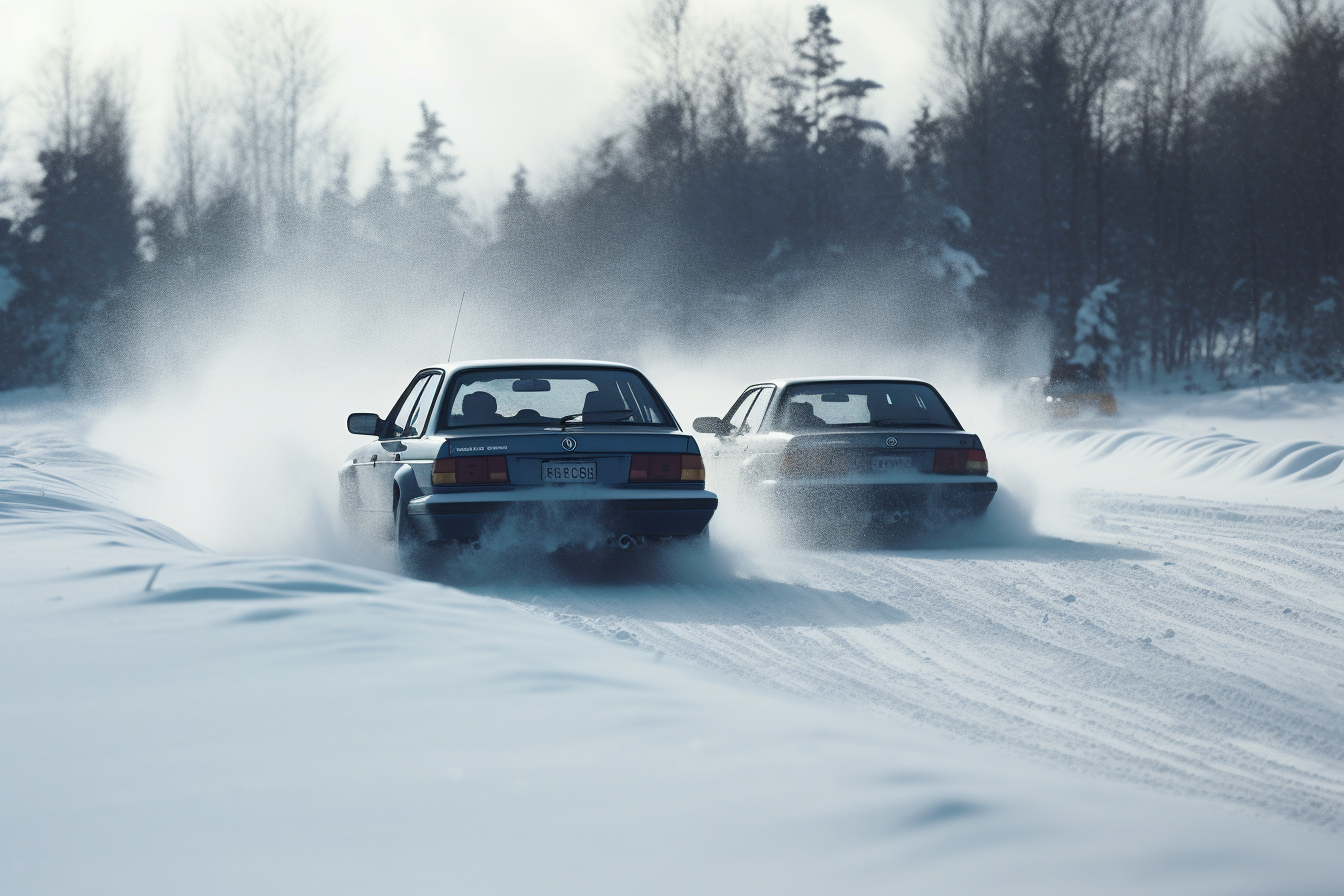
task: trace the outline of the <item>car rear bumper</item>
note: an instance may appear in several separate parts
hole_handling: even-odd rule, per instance
[[[409,501],[407,510],[419,536],[430,541],[468,541],[477,539],[488,530],[511,521],[554,529],[562,526],[592,534],[627,535],[644,537],[691,536],[702,533],[719,505],[717,495],[700,489],[609,489],[574,486],[555,486],[517,489],[495,493],[478,491],[459,494],[432,494]]]
[[[892,521],[903,518],[952,519],[980,516],[986,511],[997,491],[997,482],[989,477],[975,476],[959,482],[953,477],[936,477],[937,481],[890,483],[850,483],[813,480],[797,483],[775,480],[764,483],[760,495],[773,507],[794,517],[815,520],[861,518]]]

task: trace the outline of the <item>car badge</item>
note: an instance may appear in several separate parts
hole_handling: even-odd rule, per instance
[[[886,439],[886,447],[896,447],[898,444],[898,440],[894,437],[890,437]]]
[[[572,451],[576,449],[577,445],[576,440],[571,437],[567,437],[562,440],[561,445],[562,448],[567,451]]]

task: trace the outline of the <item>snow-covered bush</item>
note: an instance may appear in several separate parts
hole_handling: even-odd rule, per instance
[[[1099,362],[1112,372],[1116,369],[1120,351],[1117,333],[1115,307],[1111,300],[1119,291],[1120,279],[1097,285],[1081,303],[1075,318],[1075,338],[1076,348],[1070,363],[1089,366]]]

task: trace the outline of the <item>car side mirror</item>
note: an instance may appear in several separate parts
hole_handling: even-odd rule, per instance
[[[350,433],[360,435],[377,436],[385,422],[376,413],[353,413],[347,417],[347,428]]]
[[[696,432],[711,434],[718,436],[723,436],[727,435],[732,431],[732,427],[720,418],[716,417],[700,417],[694,419],[693,428]]]

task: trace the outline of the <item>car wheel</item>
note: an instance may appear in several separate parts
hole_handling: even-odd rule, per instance
[[[426,580],[433,580],[437,571],[434,561],[434,553],[429,545],[424,542],[415,531],[410,519],[406,503],[398,497],[395,515],[395,537],[399,572],[404,576]]]

